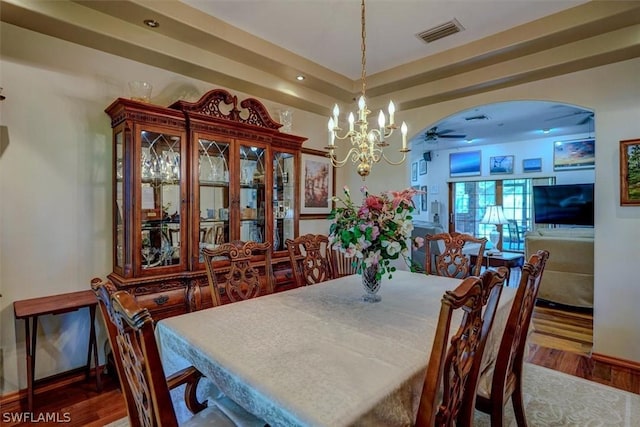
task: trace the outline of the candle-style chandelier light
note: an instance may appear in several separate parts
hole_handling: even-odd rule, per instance
[[[394,120],[395,106],[391,100],[388,107],[389,117],[388,125],[384,113],[381,109],[378,116],[378,128],[368,129],[368,116],[371,112],[367,107],[365,99],[366,81],[366,37],[365,14],[365,0],[361,1],[361,36],[362,70],[361,74],[362,88],[358,103],[358,110],[357,121],[351,111],[348,116],[349,130],[344,135],[340,137],[339,116],[340,112],[337,103],[334,107],[333,114],[328,123],[329,136],[328,156],[335,167],[343,167],[349,159],[357,166],[357,171],[363,180],[369,175],[372,165],[384,159],[388,163],[394,165],[402,164],[406,158],[406,153],[410,151],[407,147],[407,126],[404,121],[401,126],[402,148],[398,151],[403,154],[399,161],[392,161],[385,155],[384,150],[389,145],[385,140],[393,134],[397,127]],[[339,140],[349,140],[352,146],[343,160],[338,160],[335,151],[335,138]]]

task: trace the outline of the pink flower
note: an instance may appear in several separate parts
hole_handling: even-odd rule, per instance
[[[373,195],[368,195],[364,201],[364,205],[366,205],[369,209],[376,210],[382,210],[383,206],[384,206],[384,202],[380,197]]]
[[[421,194],[424,192],[410,188],[408,188],[399,192],[395,191],[388,192],[393,196],[392,204],[394,210],[402,204],[406,204],[406,205],[415,207],[412,198],[417,194]]]

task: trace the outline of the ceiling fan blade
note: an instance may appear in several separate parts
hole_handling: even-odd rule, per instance
[[[589,111],[575,111],[575,112],[568,114],[547,119],[544,121],[551,121],[566,118],[573,117],[585,114],[592,115],[593,115],[593,113]]]
[[[446,138],[459,139],[466,138],[466,135],[438,135],[439,138]]]

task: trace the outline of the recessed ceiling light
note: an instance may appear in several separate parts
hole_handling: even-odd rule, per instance
[[[156,28],[160,25],[158,21],[151,19],[147,19],[143,21],[145,25],[146,25],[151,28]]]
[[[555,141],[555,146],[561,146],[562,144],[562,142],[560,141]]]
[[[302,81],[306,78],[305,77],[304,75],[297,75],[296,78],[296,80],[301,81]]]
[[[465,139],[466,143],[472,143],[473,139],[466,139],[466,141]]]
[[[545,135],[546,134],[550,133],[550,129],[542,129],[542,131]]]

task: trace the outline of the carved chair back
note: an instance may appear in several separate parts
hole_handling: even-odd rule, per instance
[[[113,315],[118,334],[116,340],[125,376],[131,390],[136,406],[141,425],[146,426],[160,425],[165,426],[177,426],[177,421],[154,335],[153,321],[147,309],[140,308],[131,295],[125,291],[117,291],[111,296]]]
[[[481,359],[488,333],[492,324],[499,297],[498,292],[492,292],[489,297],[483,314],[484,291],[483,282],[479,277],[472,276],[465,279],[455,290],[446,292],[443,297],[436,331],[425,377],[415,425],[419,427],[444,426],[472,426],[473,410],[479,370],[474,368]],[[462,319],[458,329],[448,345],[453,314],[457,310],[463,310]]]
[[[293,239],[287,239],[285,242],[289,255],[294,276],[297,286],[310,285],[323,282],[335,278],[335,262],[333,256],[333,251],[330,249],[328,236],[319,234],[306,234]]]
[[[483,315],[482,334],[482,338],[478,351],[481,357],[474,357],[470,378],[473,378],[473,386],[465,388],[465,397],[462,399],[466,402],[474,402],[481,375],[485,357],[484,356],[487,339],[494,322],[497,309],[504,285],[508,281],[509,275],[509,268],[501,266],[495,269],[487,269],[481,274],[480,279],[482,282],[482,305],[485,307]],[[464,405],[458,418],[458,426],[471,426],[473,421],[474,403]],[[493,351],[498,351],[491,349],[493,359]]]
[[[131,427],[137,427],[141,425],[138,415],[135,401],[127,381],[122,363],[120,349],[117,343],[118,332],[111,302],[111,295],[118,290],[111,281],[98,278],[91,279],[91,287],[97,298],[100,309],[107,331],[109,343],[113,354],[114,362],[124,397]]]
[[[508,318],[498,352],[494,368],[482,375],[493,375],[489,380],[481,379],[477,394],[476,409],[491,415],[491,426],[501,426],[503,422],[505,404],[511,398],[518,426],[526,426],[522,392],[522,370],[526,341],[534,307],[545,266],[550,253],[545,250],[539,250],[529,258],[523,267],[519,285]],[[490,384],[490,389],[485,388],[484,384]]]
[[[425,264],[426,274],[433,274],[441,276],[459,278],[464,278],[470,275],[479,276],[482,264],[483,256],[487,240],[486,238],[477,238],[471,235],[457,232],[450,233],[428,234],[425,237],[425,245],[426,257]],[[472,252],[476,257],[475,265],[471,265],[471,250],[463,251],[466,244],[476,244]],[[432,246],[436,246],[440,247],[439,241],[443,241],[444,247],[440,254],[433,253]],[[431,245],[432,240],[439,244],[438,245]]]
[[[271,246],[269,242],[262,243],[252,242],[235,241],[223,244],[214,249],[203,249],[202,251],[205,261],[214,307],[222,304],[223,293],[232,302],[253,298],[265,294],[273,294],[273,279],[271,261]]]

